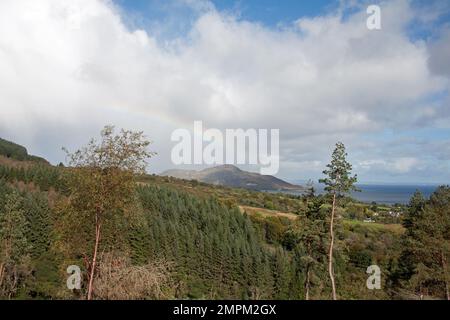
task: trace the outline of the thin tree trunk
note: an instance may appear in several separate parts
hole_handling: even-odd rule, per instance
[[[444,274],[444,278],[446,294],[446,299],[449,300],[450,300],[450,296],[449,285],[448,281],[447,268],[445,256],[443,251],[441,249],[441,261]]]
[[[446,294],[446,298],[449,302],[450,300],[450,296],[449,285],[447,280],[445,280]]]
[[[11,291],[9,293],[9,300],[13,299],[12,298],[13,292],[14,294],[17,286],[18,280],[17,270],[14,270],[13,273],[13,282],[11,287]]]
[[[4,272],[5,268],[5,264],[3,263],[1,263],[0,266],[0,289],[3,283]]]
[[[309,264],[308,263],[307,268],[305,283],[305,300],[309,300],[310,298],[310,275],[311,265]],[[307,245],[307,252],[310,257],[312,257],[311,243],[308,240]]]
[[[5,261],[8,261],[10,258],[10,253],[12,245],[11,234],[11,224],[8,223],[8,230],[7,228],[8,235],[6,239],[4,248],[0,248],[5,250],[3,256],[5,257]],[[0,266],[0,288],[3,283],[6,271],[6,263],[4,262],[2,262]],[[7,221],[10,222],[10,220]]]
[[[334,217],[335,213],[336,197],[336,193],[334,193],[333,196],[333,200],[331,217],[330,222],[330,241],[329,254],[329,258],[328,269],[332,287],[332,294],[333,300],[337,300],[336,293],[335,282],[333,268],[333,258],[334,236]]]
[[[308,266],[308,268],[306,278],[305,286],[306,292],[305,296],[305,300],[309,300],[310,299],[309,294],[310,296],[310,270]]]
[[[101,223],[100,223],[98,214],[96,214],[96,225],[95,230],[96,228],[96,233],[94,249],[92,261],[91,266],[89,281],[88,287],[88,291],[87,300],[92,300],[93,284],[93,283],[95,272],[97,257],[99,243],[100,239]]]

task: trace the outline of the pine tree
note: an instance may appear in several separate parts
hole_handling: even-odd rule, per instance
[[[420,207],[421,203],[413,202],[413,204],[419,204],[418,209],[419,214],[414,217],[408,230],[407,236],[409,241],[405,242],[409,246],[408,252],[411,256],[415,267],[410,282],[413,290],[421,296],[425,294],[444,297],[450,301],[450,270],[449,266],[450,252],[450,187],[439,187],[432,195],[429,201],[424,205]],[[414,210],[414,206],[410,209]]]
[[[331,282],[333,300],[337,299],[333,266],[334,233],[335,213],[338,198],[343,195],[353,190],[357,190],[354,185],[357,180],[357,176],[351,176],[352,165],[346,160],[347,155],[344,144],[342,142],[338,142],[332,154],[332,158],[331,163],[327,165],[327,169],[322,172],[327,177],[318,181],[326,185],[325,189],[332,197],[332,207],[330,221],[330,237],[328,270]]]
[[[408,207],[408,209],[403,220],[403,225],[407,230],[407,232],[413,232],[415,222],[419,217],[425,205],[426,201],[422,193],[418,190],[417,189],[411,198]]]
[[[27,221],[29,228],[28,227],[27,239],[30,243],[32,247],[31,254],[33,258],[39,257],[40,256],[48,251],[51,243],[53,225],[52,225],[50,209],[48,206],[47,200],[43,194],[37,193],[35,194],[27,194],[24,200],[24,204],[27,214]]]

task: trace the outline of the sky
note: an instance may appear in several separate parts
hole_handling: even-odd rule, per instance
[[[171,147],[170,135],[177,128],[192,129],[194,120],[201,120],[208,128],[253,128],[280,129],[280,168],[278,177],[292,181],[320,178],[336,141],[344,141],[354,170],[361,182],[434,184],[450,183],[450,1],[352,1],[242,0],[238,1],[176,0],[42,0],[38,1],[2,0],[0,4],[0,137],[25,145],[30,153],[45,157],[55,164],[65,161],[61,146],[74,151],[99,133],[104,124],[113,124],[120,128],[142,130],[153,140],[152,149],[159,154],[149,161],[148,171],[157,173],[175,167],[170,158]],[[381,30],[368,30],[366,7],[375,3],[381,7]],[[257,171],[252,165],[241,168]]]

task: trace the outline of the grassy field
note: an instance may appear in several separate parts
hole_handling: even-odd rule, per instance
[[[264,218],[271,217],[281,217],[286,218],[290,220],[296,220],[299,216],[291,213],[287,213],[274,210],[272,210],[261,208],[246,206],[239,206],[240,211],[243,213],[245,212],[249,215],[259,215],[259,216]]]
[[[405,230],[404,231],[404,227],[400,224],[384,224],[373,222],[365,222],[356,220],[344,219],[343,222],[344,226],[350,228],[354,228],[356,227],[361,228],[365,228],[372,231],[389,231],[398,234],[403,234]]]

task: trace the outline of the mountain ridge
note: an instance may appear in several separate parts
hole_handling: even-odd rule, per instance
[[[42,163],[49,164],[47,160],[41,157],[33,155],[30,155],[25,147],[21,145],[2,138],[0,136],[0,156],[10,159],[21,161],[29,161]]]
[[[250,172],[241,169],[233,165],[226,164],[201,170],[194,170],[172,169],[160,173],[160,176],[168,176],[181,179],[190,180],[198,180],[198,181],[215,185],[219,185],[261,191],[302,191],[305,189],[301,186],[292,184],[283,180],[270,175],[262,175],[258,173]]]

